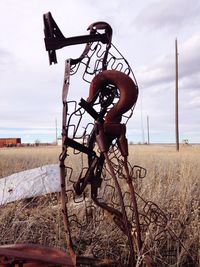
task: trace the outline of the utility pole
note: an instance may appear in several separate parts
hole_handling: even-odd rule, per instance
[[[56,143],[55,141],[56,145],[58,144],[57,133],[57,117],[55,120],[55,131]]]
[[[150,144],[150,140],[149,127],[149,116],[147,116],[147,135],[148,139],[146,140],[148,140],[148,144]]]
[[[178,101],[178,55],[177,38],[175,41],[175,71],[176,75],[175,84],[175,121],[176,137],[176,150],[179,151],[179,114],[178,110],[179,112],[178,106],[179,102]]]
[[[139,93],[140,101],[140,105],[141,107],[140,112],[141,122],[141,126],[142,140],[142,144],[146,143],[145,142],[144,128],[143,121],[143,113],[142,98],[142,92],[140,88],[140,95]]]

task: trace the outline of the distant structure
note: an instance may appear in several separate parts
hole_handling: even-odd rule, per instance
[[[183,145],[189,145],[189,140],[187,139],[183,139],[182,141]]]
[[[61,146],[62,144],[62,137],[57,137],[56,141],[56,145]]]
[[[21,145],[21,138],[0,138],[0,147],[13,147]]]

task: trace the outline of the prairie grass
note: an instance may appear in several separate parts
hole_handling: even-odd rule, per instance
[[[136,181],[137,190],[141,196],[148,200],[152,201],[158,205],[171,219],[179,222],[178,227],[179,235],[184,241],[184,246],[192,254],[195,259],[194,261],[189,260],[182,250],[175,266],[199,266],[199,238],[200,200],[200,146],[185,146],[181,147],[180,152],[176,152],[175,146],[157,146],[151,145],[149,146],[130,146],[130,155],[129,159],[132,164],[141,165],[147,169],[147,176],[141,181]]]
[[[40,147],[27,147],[5,148],[1,148],[0,151],[0,178],[3,177],[10,175],[14,173],[38,167],[43,165],[50,164],[58,163],[59,161],[59,154],[61,153],[61,149],[60,147],[52,146],[48,146],[44,147],[38,146]]]
[[[147,169],[147,176],[138,183],[140,194],[145,195],[147,199],[157,202],[163,208],[167,208],[172,201],[177,199],[176,203],[182,206],[185,205],[189,206],[190,201],[197,201],[200,191],[199,185],[200,177],[200,147],[194,147],[190,146],[184,147],[178,152],[175,151],[175,147],[171,146],[153,146],[129,146],[129,160],[132,165],[139,165]]]
[[[180,152],[176,152],[175,146],[163,145],[129,145],[129,162],[133,165],[139,165],[143,167],[147,170],[147,176],[143,179],[138,179],[134,181],[136,190],[142,197],[155,203],[172,219],[179,221],[178,229],[184,243],[185,248],[191,253],[189,259],[186,251],[181,249],[175,265],[161,265],[164,266],[192,266],[197,267],[199,262],[198,256],[199,250],[199,203],[200,189],[199,185],[200,171],[200,146],[184,146],[180,148]],[[50,198],[45,196],[41,198],[38,207],[32,202],[15,203],[2,207],[0,216],[1,240],[1,244],[12,242],[30,242],[46,244],[60,247],[64,246],[62,231],[62,221],[57,194],[52,194]],[[61,147],[50,147],[8,148],[0,150],[0,177],[4,177],[13,173],[47,164],[58,163],[58,158],[61,151]],[[74,169],[79,169],[79,162],[74,155],[71,159]],[[20,230],[25,227],[29,229],[28,234],[24,232],[19,236]]]

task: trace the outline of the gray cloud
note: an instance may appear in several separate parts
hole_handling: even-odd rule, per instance
[[[151,29],[160,29],[167,28],[171,30],[175,29],[178,27],[184,27],[187,25],[190,27],[199,22],[200,18],[199,16],[200,12],[200,2],[197,0],[190,0],[192,1],[184,0],[169,0],[165,1],[153,1],[140,10],[140,11],[137,15],[134,20],[134,24],[141,27]]]
[[[151,131],[153,136],[153,140],[169,140],[169,139],[173,140],[174,132],[175,102],[175,53],[174,52],[158,58],[151,64],[146,64],[137,71],[138,82],[141,88],[142,100],[143,120],[145,120],[145,116],[148,114],[151,120]],[[200,34],[194,34],[183,42],[178,44],[179,50],[179,96],[180,130],[180,140],[187,138],[191,141],[195,142],[199,142],[199,120],[198,115],[200,108],[200,70],[199,66],[200,58]]]
[[[79,0],[68,3],[62,0],[58,3],[52,0],[17,1],[5,0],[0,2],[2,32],[0,38],[1,47],[0,54],[0,97],[1,101],[0,110],[0,126],[5,128],[20,127],[25,135],[37,134],[37,129],[42,128],[46,129],[51,128],[57,118],[60,126],[62,105],[61,100],[61,94],[64,66],[64,59],[71,57],[77,57],[82,51],[83,47],[78,46],[70,47],[57,51],[58,65],[49,66],[47,54],[44,48],[42,14],[46,12],[51,11],[56,21],[66,37],[85,34],[87,26],[94,21],[102,20],[110,23],[114,31],[113,42],[126,57],[129,62],[136,70],[135,74],[141,89],[142,107],[139,99],[133,116],[128,126],[128,133],[136,133],[136,139],[140,139],[141,115],[141,108],[144,118],[148,113],[151,123],[151,131],[155,133],[154,141],[170,141],[169,132],[174,130],[174,78],[175,74],[174,57],[174,32],[180,33],[180,42],[177,34],[179,43],[180,91],[182,119],[181,123],[185,125],[184,132],[192,127],[192,133],[199,130],[194,126],[198,123],[195,118],[199,104],[198,91],[200,83],[199,67],[199,59],[200,44],[198,30],[196,23],[198,19],[199,5],[197,1],[193,0],[189,2],[184,1],[151,1],[145,2],[128,0],[99,1],[83,1]],[[70,87],[69,97],[78,101],[87,94],[87,88],[83,88],[77,75]],[[167,33],[158,29],[163,28],[169,29]],[[143,26],[147,31],[141,31]],[[195,134],[195,140],[200,141]],[[31,132],[31,128],[36,129]],[[38,130],[38,134],[42,132]]]
[[[180,43],[179,54],[179,81],[183,88],[188,88],[190,85],[190,89],[194,89],[199,88],[200,78],[200,70],[199,66],[200,58],[200,35],[195,35],[190,38],[183,44]],[[175,52],[168,55],[157,60],[157,62],[148,66],[142,67],[138,72],[138,76],[142,81],[142,83],[145,88],[164,84],[169,83],[174,83],[175,77]]]
[[[8,51],[3,48],[0,47],[0,76],[2,72],[6,71],[9,67],[10,65],[11,67],[14,63],[14,57],[12,53]]]
[[[200,62],[200,34],[196,34],[186,41],[182,46],[180,44],[179,54],[180,72],[181,78],[186,77],[200,73],[200,66],[199,68]]]

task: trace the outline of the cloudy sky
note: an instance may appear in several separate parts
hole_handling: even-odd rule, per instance
[[[44,46],[43,35],[43,24],[42,15],[50,11],[62,31],[66,37],[87,34],[86,30],[89,25],[96,21],[106,21],[113,27],[113,42],[129,62],[135,74],[140,90],[140,96],[133,116],[128,125],[128,136],[130,141],[137,142],[147,141],[146,119],[149,115],[150,129],[150,142],[175,142],[175,129],[174,125],[175,115],[175,39],[178,38],[179,62],[179,103],[180,140],[187,139],[192,143],[200,142],[200,44],[200,0],[149,0],[145,1],[117,0],[102,1],[86,0],[67,1],[61,0],[56,1],[50,0],[0,0],[0,23],[1,27],[0,42],[0,137],[21,137],[23,142],[34,142],[37,138],[42,142],[55,141],[55,120],[57,119],[59,133],[60,133],[62,104],[61,99],[64,65],[64,60],[70,57],[75,58],[81,54],[82,47],[69,47],[57,52],[58,64],[49,67],[47,53]],[[81,91],[79,88],[75,97],[79,100],[81,95]]]

